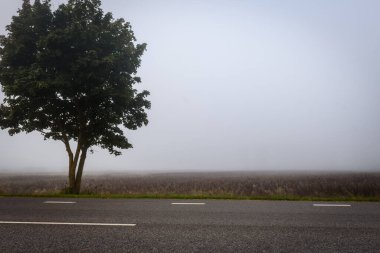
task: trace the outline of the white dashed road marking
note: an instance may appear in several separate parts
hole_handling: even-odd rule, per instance
[[[69,201],[46,201],[42,203],[49,204],[74,204],[77,202]]]
[[[313,206],[318,207],[351,207],[351,205],[347,204],[313,204]]]
[[[126,224],[108,223],[82,223],[56,222],[30,222],[12,221],[0,221],[0,224],[24,224],[43,225],[70,225],[89,226],[131,226],[136,226],[136,224]]]
[[[193,203],[185,202],[181,202],[179,203],[170,203],[173,205],[204,205],[207,203]]]

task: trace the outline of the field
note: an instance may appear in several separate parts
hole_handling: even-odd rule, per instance
[[[310,199],[333,200],[380,200],[380,172],[355,173],[351,172],[335,172],[331,173],[321,172],[307,173],[293,172],[213,172],[205,173],[154,173],[142,175],[124,174],[98,175],[85,175],[82,185],[82,193],[86,196],[115,197],[163,197],[196,198],[267,199]],[[17,196],[26,195],[45,196],[49,195],[64,196],[64,190],[66,186],[66,176],[60,175],[22,175],[0,174],[0,195],[13,195]]]

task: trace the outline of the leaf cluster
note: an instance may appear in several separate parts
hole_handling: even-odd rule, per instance
[[[60,5],[56,11],[51,11],[50,0],[41,1],[37,0],[32,4],[28,0],[24,0],[22,7],[7,28],[8,34],[0,37],[0,81],[5,98],[0,108],[0,127],[8,130],[11,135],[21,132],[39,131],[46,138],[65,141],[73,140],[79,142],[86,149],[92,146],[99,146],[116,155],[120,154],[119,150],[133,147],[123,133],[122,126],[134,130],[148,123],[146,110],[150,108],[150,102],[145,98],[150,94],[146,90],[139,92],[134,86],[142,81],[136,74],[141,62],[141,57],[146,48],[146,44],[136,44],[136,39],[129,23],[121,19],[114,19],[111,13],[103,13],[100,0],[69,0],[67,4]]]

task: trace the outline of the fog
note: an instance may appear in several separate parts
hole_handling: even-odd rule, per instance
[[[320,1],[223,1],[217,0],[181,1],[103,0],[103,10],[112,12],[115,18],[123,17],[130,22],[139,42],[145,42],[149,45],[142,59],[142,65],[138,73],[143,80],[138,89],[148,89],[151,93],[152,108],[149,112],[149,125],[134,131],[125,131],[134,148],[124,151],[122,156],[115,157],[98,148],[87,158],[85,171],[163,171],[244,170],[378,170],[380,166],[380,32],[379,1],[324,0]],[[0,171],[50,171],[65,172],[68,162],[63,142],[43,141],[43,136],[36,133],[11,136],[4,129],[0,134]],[[21,5],[21,0],[0,0],[0,33],[5,34],[5,27]],[[52,5],[56,8],[61,1],[53,1]]]

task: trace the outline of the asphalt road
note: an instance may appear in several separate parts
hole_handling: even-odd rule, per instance
[[[380,252],[380,203],[335,203],[344,206],[326,206],[313,204],[336,204],[318,202],[210,200],[152,200],[130,199],[54,199],[32,198],[0,198],[0,252]],[[63,201],[76,203],[58,203],[45,201]],[[197,203],[182,205],[183,201]]]

